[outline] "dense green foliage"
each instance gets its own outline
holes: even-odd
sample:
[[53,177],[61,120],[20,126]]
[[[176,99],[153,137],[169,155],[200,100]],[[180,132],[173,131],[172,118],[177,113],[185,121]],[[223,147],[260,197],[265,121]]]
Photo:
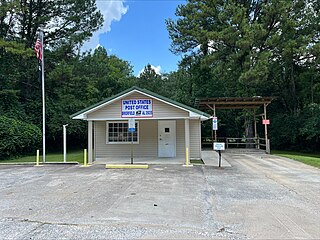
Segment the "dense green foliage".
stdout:
[[[62,125],[68,123],[68,139],[74,148],[83,147],[86,142],[86,122],[70,120],[69,115],[132,86],[137,85],[194,107],[195,99],[202,97],[263,96],[275,96],[276,98],[268,108],[269,116],[271,120],[270,133],[272,148],[287,149],[302,149],[318,150],[320,143],[320,84],[319,5],[318,1],[260,0],[189,0],[185,5],[181,5],[176,9],[177,20],[167,19],[167,26],[172,42],[172,52],[184,55],[175,72],[158,75],[148,63],[139,77],[133,77],[132,65],[114,55],[109,55],[102,46],[93,51],[81,53],[79,49],[82,45],[103,22],[94,0],[44,0],[40,1],[0,0],[0,95],[1,133],[0,144],[3,148],[0,158],[4,158],[34,150],[41,139],[39,132],[42,122],[41,84],[38,77],[38,64],[32,49],[36,40],[39,27],[43,26],[45,43],[46,126],[47,147],[56,150],[62,147]],[[241,137],[252,132],[252,112],[235,110],[218,111],[219,123],[219,136]],[[211,135],[209,121],[203,135]],[[258,129],[262,138],[263,127],[259,118]]]
[[[99,48],[92,52],[79,53],[79,48],[102,23],[102,16],[96,7],[95,0],[85,0],[53,1],[49,0],[38,1],[0,0],[0,110],[1,116],[10,118],[16,125],[15,131],[10,134],[7,125],[1,125],[1,131],[6,137],[0,139],[1,144],[6,145],[7,137],[19,136],[17,128],[21,125],[21,133],[25,131],[26,126],[30,127],[36,125],[38,130],[42,128],[42,115],[41,84],[38,74],[38,63],[32,50],[37,37],[37,32],[40,26],[44,29],[46,109],[46,136],[48,149],[58,149],[62,147],[62,125],[68,123],[68,138],[74,147],[82,147],[86,141],[86,126],[85,122],[70,120],[70,115],[91,104],[101,100],[129,87],[133,84],[132,68],[129,63],[114,56],[108,56],[105,49]],[[20,149],[15,145],[11,145],[0,157],[0,159],[10,155],[17,155],[27,151],[27,148]],[[39,146],[35,144],[35,139],[31,138],[29,151],[33,151],[34,146]],[[41,139],[41,135],[34,133],[38,143]],[[15,144],[26,144],[15,140]],[[20,141],[24,141],[25,134]],[[9,148],[12,152],[8,153]]]
[[28,124],[22,121],[10,118],[4,116],[0,116],[0,159],[7,158],[14,156],[20,155],[35,150],[39,145],[40,141],[41,133],[40,129],[36,126],[32,124]]
[[35,41],[39,27],[43,28],[45,32],[45,43],[54,46],[66,43],[72,44],[74,47],[78,44],[82,44],[84,40],[88,39],[92,34],[96,30],[102,25],[103,19],[102,14],[97,10],[95,1],[91,0],[44,0],[40,1],[36,0],[0,0],[0,38],[7,40],[14,40],[18,42],[23,43],[29,48],[32,47]]
[[[184,54],[184,58],[179,65],[179,71],[186,76],[184,81],[192,100],[199,97],[272,96],[277,97],[269,108],[271,123],[270,135],[272,146],[279,148],[306,148],[315,149],[320,147],[319,132],[320,82],[319,65],[319,49],[320,27],[319,10],[320,6],[318,1],[288,0],[271,0],[267,1],[255,0],[234,0],[230,1],[218,0],[189,0],[186,5],[181,5],[176,9],[177,20],[167,20],[167,26],[172,42],[172,49],[174,53]],[[222,124],[230,125],[228,131],[233,126],[230,116],[237,122],[238,117],[231,112],[222,114]],[[242,123],[246,126],[248,111],[237,116],[243,116]],[[242,136],[244,128],[239,128],[238,136]]]

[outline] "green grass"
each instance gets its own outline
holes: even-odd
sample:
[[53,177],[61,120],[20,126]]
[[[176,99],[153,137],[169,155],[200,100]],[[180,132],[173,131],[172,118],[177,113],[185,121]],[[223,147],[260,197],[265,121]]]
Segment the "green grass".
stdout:
[[[77,150],[75,151],[71,151],[67,153],[67,162],[76,162],[83,163],[83,150]],[[17,158],[9,160],[0,160],[0,163],[16,163],[31,162],[35,162],[36,160],[36,155],[32,156],[24,156],[26,157]],[[63,162],[63,153],[49,153],[47,154],[46,155],[46,162]],[[42,156],[40,156],[40,164],[42,161]]]
[[191,159],[190,162],[192,164],[204,164],[204,162],[200,159]]
[[272,150],[272,154],[277,155],[295,160],[309,165],[320,168],[320,154],[318,153],[303,153],[299,152],[283,151],[274,150],[273,152]]

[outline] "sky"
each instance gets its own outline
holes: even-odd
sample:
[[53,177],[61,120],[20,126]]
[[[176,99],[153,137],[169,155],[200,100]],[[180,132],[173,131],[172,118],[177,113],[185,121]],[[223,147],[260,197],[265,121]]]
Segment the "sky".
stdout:
[[170,52],[170,47],[171,41],[166,27],[165,20],[169,18],[176,19],[175,14],[175,10],[179,4],[184,4],[185,0],[97,0],[97,7],[104,16],[104,24],[102,28],[93,34],[92,38],[84,44],[83,50],[93,49],[100,45],[105,47],[109,54],[113,54],[124,60],[128,61],[133,66],[134,74],[136,77],[144,68],[148,63],[152,65],[156,72],[161,73],[168,73],[177,69],[178,62],[182,56],[177,56]]

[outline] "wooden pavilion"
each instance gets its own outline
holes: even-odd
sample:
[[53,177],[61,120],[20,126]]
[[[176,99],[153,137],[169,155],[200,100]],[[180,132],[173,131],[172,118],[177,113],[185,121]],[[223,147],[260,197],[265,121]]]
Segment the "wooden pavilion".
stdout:
[[[259,144],[265,146],[266,152],[270,154],[270,142],[268,138],[268,131],[267,127],[270,122],[267,118],[267,107],[272,101],[275,97],[266,97],[256,96],[254,97],[228,97],[210,98],[196,99],[196,105],[199,109],[212,111],[212,117],[216,117],[216,110],[221,109],[252,109],[254,114],[254,133],[255,139],[259,140],[257,136],[257,128],[256,117],[261,116],[263,120],[265,136],[264,141],[265,139],[265,144]],[[263,105],[263,113],[256,116],[256,110],[260,108]],[[214,140],[217,141],[217,131],[214,131]]]

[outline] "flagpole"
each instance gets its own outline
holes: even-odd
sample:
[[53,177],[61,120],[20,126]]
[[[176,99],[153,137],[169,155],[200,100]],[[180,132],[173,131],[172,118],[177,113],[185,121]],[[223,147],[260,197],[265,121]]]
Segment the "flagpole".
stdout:
[[43,31],[41,28],[39,34],[40,35],[41,45],[41,51],[42,55],[41,68],[42,86],[42,111],[43,125],[42,123],[43,129],[43,163],[47,162],[46,161],[46,152],[45,135],[45,98],[45,93],[44,76],[44,53],[43,49],[44,43],[43,44],[44,40],[43,42],[44,36]]

